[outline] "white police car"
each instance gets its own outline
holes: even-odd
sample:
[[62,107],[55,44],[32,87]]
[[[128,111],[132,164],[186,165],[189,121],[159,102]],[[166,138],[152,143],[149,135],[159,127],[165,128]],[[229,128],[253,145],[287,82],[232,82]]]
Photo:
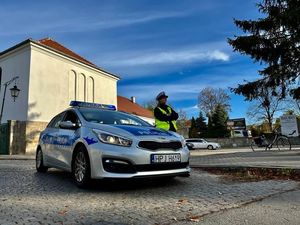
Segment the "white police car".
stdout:
[[158,176],[188,176],[190,171],[189,162],[189,151],[185,144],[183,137],[175,133],[157,129],[146,122],[135,116],[125,113],[117,111],[113,105],[109,105],[72,101],[69,108],[52,119],[45,130],[41,133],[36,153],[36,168],[38,172],[46,172],[49,167],[53,167],[72,172],[76,183],[79,187],[87,185],[90,179],[115,178],[128,178]]

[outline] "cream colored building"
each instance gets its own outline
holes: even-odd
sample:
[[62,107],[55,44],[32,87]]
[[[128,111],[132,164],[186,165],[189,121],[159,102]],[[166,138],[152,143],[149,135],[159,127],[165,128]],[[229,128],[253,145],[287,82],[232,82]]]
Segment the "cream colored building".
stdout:
[[[21,77],[17,81],[17,86],[21,91],[15,103],[8,92],[5,103],[2,123],[8,120],[33,121],[37,121],[48,122],[53,116],[66,108],[71,100],[77,100],[117,105],[117,81],[120,79],[115,75],[100,68],[53,40],[48,38],[37,41],[29,39],[0,53],[1,85],[15,76]],[[3,87],[0,96],[1,100],[3,96]]]
[[[42,131],[51,118],[68,107],[71,100],[75,100],[117,105],[117,81],[120,79],[115,75],[102,69],[55,41],[48,38],[37,41],[30,39],[24,41],[0,53],[0,84],[1,88],[0,95],[1,103],[4,91],[3,84],[14,77],[19,76],[16,84],[21,91],[15,103],[9,92],[9,88],[13,87],[14,83],[9,86],[6,95],[3,115],[1,123],[5,123],[9,120],[8,127],[9,132],[8,143],[8,154],[21,154],[34,152],[40,131]],[[0,145],[2,138],[0,133]]]

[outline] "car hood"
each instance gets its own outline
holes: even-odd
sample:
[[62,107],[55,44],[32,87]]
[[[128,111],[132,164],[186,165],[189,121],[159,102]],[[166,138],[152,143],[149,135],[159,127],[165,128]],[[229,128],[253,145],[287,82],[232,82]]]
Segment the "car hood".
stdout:
[[127,125],[102,124],[90,123],[90,128],[100,130],[125,137],[137,139],[151,139],[172,140],[181,140],[181,136],[177,133],[163,130],[152,127],[137,126]]

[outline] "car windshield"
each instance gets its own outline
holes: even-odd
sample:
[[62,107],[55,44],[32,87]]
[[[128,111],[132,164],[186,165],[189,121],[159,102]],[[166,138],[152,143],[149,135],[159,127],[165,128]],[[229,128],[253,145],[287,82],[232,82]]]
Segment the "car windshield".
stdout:
[[117,111],[105,110],[98,109],[84,108],[79,108],[79,110],[82,115],[86,121],[95,123],[106,124],[126,125],[143,126],[151,126],[150,124],[143,120],[135,116],[125,113]]

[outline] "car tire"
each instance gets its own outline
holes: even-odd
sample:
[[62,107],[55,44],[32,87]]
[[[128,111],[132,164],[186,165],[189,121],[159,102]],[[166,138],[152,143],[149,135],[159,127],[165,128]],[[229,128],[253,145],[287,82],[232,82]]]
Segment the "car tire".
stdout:
[[73,177],[77,186],[80,188],[86,188],[90,183],[91,178],[90,171],[90,162],[88,154],[86,149],[84,146],[80,146],[75,152],[73,157],[72,170]]
[[48,168],[49,167],[44,166],[43,155],[42,149],[40,148],[38,148],[36,152],[36,168],[37,172],[43,173],[47,172]]
[[208,145],[207,149],[212,150],[214,149],[212,145]]

